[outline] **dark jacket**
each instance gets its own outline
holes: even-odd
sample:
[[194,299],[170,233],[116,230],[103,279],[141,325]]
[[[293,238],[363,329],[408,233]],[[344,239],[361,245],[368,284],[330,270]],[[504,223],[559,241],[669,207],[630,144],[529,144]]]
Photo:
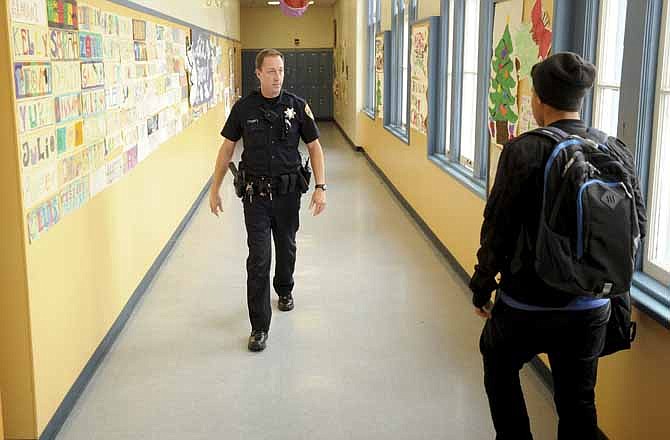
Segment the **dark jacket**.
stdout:
[[[478,260],[470,286],[474,294],[473,302],[476,307],[481,307],[489,300],[492,292],[497,286],[495,276],[500,273],[500,288],[508,295],[525,304],[548,307],[562,307],[568,304],[575,296],[549,288],[539,277],[534,269],[535,246],[542,202],[543,180],[544,167],[556,143],[544,135],[532,134],[523,135],[505,146],[501,155],[494,184],[486,205],[481,233],[481,246],[477,254]],[[642,238],[646,235],[646,213],[637,177],[633,177],[633,183]],[[570,133],[586,137],[586,125],[580,120],[560,120],[551,125]],[[626,157],[626,166],[631,176],[636,176],[634,161],[630,153],[623,143],[617,142]]]

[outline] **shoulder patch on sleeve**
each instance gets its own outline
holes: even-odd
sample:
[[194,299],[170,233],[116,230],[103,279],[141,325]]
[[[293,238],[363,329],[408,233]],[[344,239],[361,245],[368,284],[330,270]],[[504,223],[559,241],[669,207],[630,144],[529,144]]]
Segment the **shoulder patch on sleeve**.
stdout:
[[313,121],[314,119],[314,117],[312,112],[309,106],[309,104],[305,103],[305,112],[309,118],[310,117]]

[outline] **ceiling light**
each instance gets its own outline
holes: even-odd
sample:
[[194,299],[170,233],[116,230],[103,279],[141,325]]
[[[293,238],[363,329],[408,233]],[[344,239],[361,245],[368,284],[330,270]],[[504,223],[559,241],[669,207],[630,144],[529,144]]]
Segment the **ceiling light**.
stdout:
[[315,2],[312,0],[311,2],[310,0],[308,4],[310,5],[313,5]]
[[275,6],[280,4],[280,2],[278,1],[269,1],[268,0],[267,5]]

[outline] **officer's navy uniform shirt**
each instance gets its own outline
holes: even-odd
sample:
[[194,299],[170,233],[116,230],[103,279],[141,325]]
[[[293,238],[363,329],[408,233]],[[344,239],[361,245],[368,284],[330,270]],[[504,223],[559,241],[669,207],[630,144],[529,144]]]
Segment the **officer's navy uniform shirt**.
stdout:
[[244,148],[242,158],[247,174],[258,176],[276,176],[296,172],[302,161],[298,148],[300,138],[307,144],[319,138],[319,130],[304,99],[283,90],[277,98],[266,98],[257,90],[240,100],[234,106],[220,135],[234,142],[243,137]]

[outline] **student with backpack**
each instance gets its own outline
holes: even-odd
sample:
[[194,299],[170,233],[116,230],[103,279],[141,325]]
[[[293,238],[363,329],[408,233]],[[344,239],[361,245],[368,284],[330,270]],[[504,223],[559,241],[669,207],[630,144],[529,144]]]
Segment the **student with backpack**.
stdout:
[[[532,440],[529,420],[519,379],[520,368],[541,352],[548,355],[554,382],[554,397],[559,419],[558,440],[598,439],[595,393],[598,357],[630,347],[632,327],[630,320],[630,289],[637,250],[645,234],[646,216],[632,155],[621,141],[594,129],[587,129],[579,114],[584,96],[594,84],[596,68],[574,53],[557,53],[533,67],[533,115],[541,127],[511,141],[503,149],[494,184],[485,209],[478,260],[470,285],[476,314],[487,319],[480,340],[484,369],[484,380],[497,440]],[[495,305],[491,302],[492,293],[497,290]]]

